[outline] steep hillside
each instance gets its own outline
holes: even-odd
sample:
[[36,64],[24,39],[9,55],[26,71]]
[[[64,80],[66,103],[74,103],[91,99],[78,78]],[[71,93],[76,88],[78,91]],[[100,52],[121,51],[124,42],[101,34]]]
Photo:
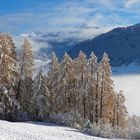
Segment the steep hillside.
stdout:
[[137,25],[126,27],[122,27],[116,28],[111,31],[107,33],[102,34],[97,37],[94,38],[94,39],[81,42],[74,46],[69,52],[69,53],[73,58],[77,57],[80,50],[84,52],[89,57],[92,50],[97,55],[100,60],[104,52],[107,52],[111,60],[112,67],[113,66],[118,66],[127,65],[131,63],[135,63],[139,65],[140,63],[140,24],[135,24]]

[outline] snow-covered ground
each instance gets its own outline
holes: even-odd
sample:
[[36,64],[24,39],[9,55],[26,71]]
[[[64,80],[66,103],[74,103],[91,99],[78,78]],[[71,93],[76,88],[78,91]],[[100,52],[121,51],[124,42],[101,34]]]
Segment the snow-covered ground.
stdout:
[[134,75],[130,74],[126,74],[128,75],[117,75],[113,76],[113,80],[115,81],[115,87],[117,91],[121,89],[122,91],[123,89],[125,96],[126,94],[126,106],[128,107],[128,111],[131,115],[136,114],[136,115],[140,115],[140,108],[139,110],[140,104],[140,74],[134,74],[136,75],[132,74]]
[[5,121],[0,121],[0,140],[105,140],[107,139],[97,138],[84,134],[80,133],[78,130],[74,129],[68,127],[60,126],[50,123],[39,123],[35,122],[21,123],[13,123]]

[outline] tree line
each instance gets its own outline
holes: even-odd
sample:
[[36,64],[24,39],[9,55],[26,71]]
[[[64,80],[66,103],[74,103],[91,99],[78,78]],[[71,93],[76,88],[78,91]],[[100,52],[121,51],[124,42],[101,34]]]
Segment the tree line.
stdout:
[[7,34],[0,34],[0,119],[15,121],[26,120],[26,119],[47,121],[52,115],[57,114],[63,114],[71,112],[78,113],[82,119],[88,119],[92,123],[99,124],[103,124],[105,123],[110,124],[114,127],[119,127],[123,128],[127,127],[127,109],[125,105],[125,97],[123,94],[123,90],[117,93],[114,89],[114,85],[113,81],[111,77],[111,67],[110,67],[108,55],[105,52],[102,59],[99,63],[93,51],[88,59],[83,52],[79,52],[79,56],[75,59],[72,59],[66,52],[63,57],[63,58],[60,62],[55,54],[56,53],[52,53],[52,58],[51,65],[47,74],[41,70],[37,74],[33,79],[33,71],[34,67],[33,54],[32,48],[27,38],[24,41],[19,54],[16,53],[16,49],[11,36]]

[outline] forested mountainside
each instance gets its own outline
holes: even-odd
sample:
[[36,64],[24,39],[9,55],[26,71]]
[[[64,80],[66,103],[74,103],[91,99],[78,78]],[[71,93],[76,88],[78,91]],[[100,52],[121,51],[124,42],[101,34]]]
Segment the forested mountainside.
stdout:
[[89,57],[91,52],[94,51],[100,61],[104,52],[105,52],[108,54],[111,61],[110,62],[112,66],[118,66],[127,65],[131,63],[135,63],[139,65],[140,63],[140,24],[135,24],[137,25],[126,27],[122,27],[116,28],[111,31],[110,31],[107,33],[102,34],[97,37],[94,38],[94,39],[81,42],[73,47],[69,52],[70,56],[73,58],[77,57],[80,50],[81,51],[82,51]]

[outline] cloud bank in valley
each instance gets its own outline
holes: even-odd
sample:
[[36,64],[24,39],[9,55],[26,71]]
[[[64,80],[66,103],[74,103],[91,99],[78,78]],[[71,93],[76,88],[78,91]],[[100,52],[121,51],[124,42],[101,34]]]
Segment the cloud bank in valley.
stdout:
[[128,109],[129,114],[131,115],[136,114],[136,115],[140,115],[139,104],[140,95],[139,84],[140,78],[140,74],[136,74],[138,75],[127,75],[113,76],[114,84],[115,82],[115,87],[117,91],[121,89],[123,90],[126,97],[126,105]]

